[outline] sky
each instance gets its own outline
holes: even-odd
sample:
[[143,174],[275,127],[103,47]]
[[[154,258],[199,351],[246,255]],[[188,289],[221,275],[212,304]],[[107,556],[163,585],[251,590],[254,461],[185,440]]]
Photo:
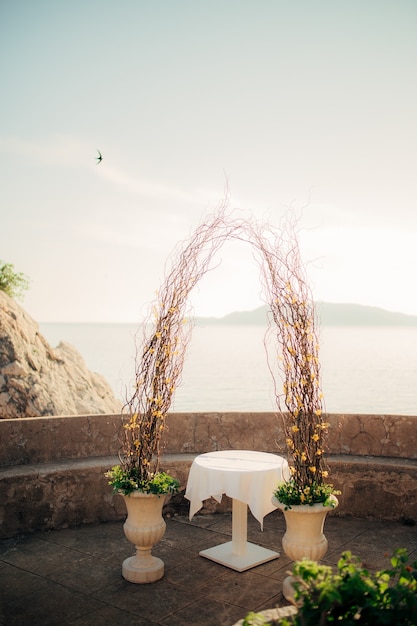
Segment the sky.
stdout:
[[[37,322],[136,322],[144,317],[170,266],[173,251],[221,203],[227,183],[230,195],[229,207],[237,214],[277,226],[290,208],[299,218],[301,251],[315,300],[353,302],[417,315],[415,272],[417,265],[417,6],[416,0],[292,0],[71,0],[0,0],[0,71],[2,94],[0,100],[0,259],[30,277],[30,288],[21,304]],[[190,300],[196,315],[220,317],[236,310],[251,310],[261,305],[259,274],[248,243],[226,243],[215,257],[213,270],[204,277]],[[102,153],[103,161],[96,163],[97,149]]]

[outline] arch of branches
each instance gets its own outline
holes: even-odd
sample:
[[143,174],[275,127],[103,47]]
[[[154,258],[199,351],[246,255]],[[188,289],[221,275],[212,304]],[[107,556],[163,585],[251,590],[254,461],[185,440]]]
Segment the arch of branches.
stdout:
[[286,437],[290,467],[295,481],[303,487],[315,482],[320,485],[327,474],[323,457],[324,438],[328,427],[322,412],[322,396],[320,388],[318,348],[314,304],[301,261],[295,219],[288,219],[278,229],[263,223],[233,218],[226,214],[226,202],[197,229],[181,251],[161,287],[144,328],[143,340],[136,357],[134,392],[123,408],[123,433],[120,460],[125,469],[133,472],[139,481],[149,480],[158,472],[160,459],[160,441],[176,387],[180,382],[186,349],[191,336],[191,325],[185,321],[188,310],[188,295],[208,270],[215,253],[227,240],[236,239],[248,242],[253,248],[255,258],[259,266],[265,301],[269,308],[269,321],[268,336],[274,339],[274,351],[266,357],[274,382],[277,411],[281,416]]

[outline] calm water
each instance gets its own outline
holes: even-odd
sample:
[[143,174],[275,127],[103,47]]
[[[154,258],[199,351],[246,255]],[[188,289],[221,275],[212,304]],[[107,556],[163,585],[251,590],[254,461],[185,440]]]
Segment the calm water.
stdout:
[[[327,412],[417,415],[417,328],[393,327],[323,327],[320,332],[320,354],[323,391]],[[182,411],[275,411],[272,380],[267,365],[263,342],[264,328],[255,326],[208,326],[194,328],[183,371],[183,381],[176,393],[173,410]],[[40,323],[40,330],[51,345],[56,346],[61,340],[73,344],[84,358],[89,369],[101,373],[112,386],[116,395],[124,400],[134,372],[135,334],[138,330],[137,325],[121,324],[58,324]]]

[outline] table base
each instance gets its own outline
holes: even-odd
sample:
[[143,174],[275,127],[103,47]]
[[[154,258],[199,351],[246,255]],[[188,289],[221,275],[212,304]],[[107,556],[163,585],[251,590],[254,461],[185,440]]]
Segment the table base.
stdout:
[[232,500],[232,541],[228,542],[200,552],[199,555],[231,568],[236,571],[241,572],[261,564],[278,558],[281,554],[251,543],[247,541],[247,505],[241,501],[234,498]]
[[261,564],[265,563],[277,558],[281,555],[276,552],[248,542],[246,542],[244,551],[240,554],[233,552],[233,541],[231,541],[200,552],[199,555],[226,566],[238,572],[242,572]]

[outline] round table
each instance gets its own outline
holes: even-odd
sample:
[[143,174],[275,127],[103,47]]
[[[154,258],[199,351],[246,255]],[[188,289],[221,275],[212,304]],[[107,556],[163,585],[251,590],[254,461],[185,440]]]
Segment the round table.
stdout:
[[275,454],[245,450],[227,450],[206,453],[198,456],[193,462],[189,474],[185,496],[190,502],[190,520],[203,505],[203,501],[211,497],[220,502],[223,493],[232,498],[232,541],[200,552],[200,555],[227,566],[237,571],[244,571],[252,567],[279,557],[278,553],[254,544],[247,542],[247,505],[262,527],[264,516],[275,509],[271,499],[278,483],[289,478],[289,469],[286,459]]

